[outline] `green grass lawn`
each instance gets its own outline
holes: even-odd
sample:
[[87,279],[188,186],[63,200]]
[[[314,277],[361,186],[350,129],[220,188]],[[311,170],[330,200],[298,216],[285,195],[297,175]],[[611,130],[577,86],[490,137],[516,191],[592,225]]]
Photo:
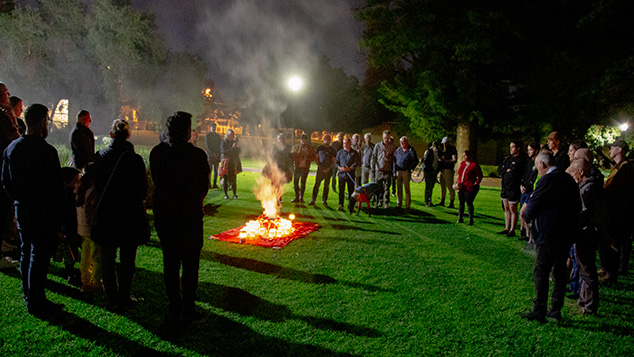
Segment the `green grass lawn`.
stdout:
[[[376,211],[371,218],[364,211],[358,216],[318,206],[296,207],[288,202],[293,198],[291,185],[287,185],[283,213],[295,212],[300,220],[320,223],[321,229],[278,250],[207,240],[202,252],[198,306],[206,312],[206,320],[189,325],[165,326],[162,319],[168,305],[162,280],[162,255],[156,236],[149,244],[139,248],[133,294],[146,300],[121,316],[104,310],[105,298],[86,299],[64,281],[61,263],[53,263],[49,273],[48,298],[66,305],[62,315],[47,322],[27,315],[21,296],[18,272],[3,270],[0,275],[0,356],[34,355],[225,355],[238,356],[261,355],[519,355],[589,355],[634,356],[634,299],[632,273],[615,288],[602,288],[600,314],[590,317],[581,315],[573,301],[566,301],[563,322],[541,324],[520,319],[518,314],[531,308],[533,294],[532,270],[533,256],[515,239],[493,234],[502,228],[499,188],[484,187],[476,199],[476,225],[456,224],[456,209],[423,207],[423,184],[412,184],[414,210],[408,213],[394,209]],[[241,225],[262,211],[252,192],[258,173],[245,172],[238,176],[239,200],[224,200],[220,190],[211,190],[205,201],[205,234],[209,236]],[[330,207],[336,207],[338,195],[330,193]],[[308,186],[310,192],[315,178],[311,175]],[[439,201],[438,186],[433,201]]]

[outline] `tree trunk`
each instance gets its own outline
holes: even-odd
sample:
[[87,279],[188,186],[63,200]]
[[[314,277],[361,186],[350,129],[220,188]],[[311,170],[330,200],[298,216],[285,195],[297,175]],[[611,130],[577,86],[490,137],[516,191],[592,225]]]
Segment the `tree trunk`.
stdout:
[[465,150],[470,150],[477,161],[477,125],[464,116],[460,116],[457,121],[457,134],[456,147],[458,154],[458,162],[462,162],[462,156]]

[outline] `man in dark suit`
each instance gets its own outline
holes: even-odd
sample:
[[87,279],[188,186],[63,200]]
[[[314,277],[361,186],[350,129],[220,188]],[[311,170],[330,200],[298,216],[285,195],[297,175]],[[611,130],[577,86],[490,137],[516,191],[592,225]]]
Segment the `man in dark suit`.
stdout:
[[[527,222],[533,221],[532,233],[536,247],[536,257],[533,274],[535,286],[535,296],[531,312],[521,314],[522,318],[541,322],[545,322],[546,316],[557,321],[561,319],[561,309],[563,305],[567,280],[566,263],[568,253],[573,242],[573,238],[577,236],[579,213],[581,209],[581,204],[578,186],[571,176],[556,166],[552,153],[546,151],[539,154],[534,162],[541,177],[527,204],[522,207],[521,214]],[[554,283],[550,309],[547,313],[547,305],[549,282],[549,274],[552,269]]]

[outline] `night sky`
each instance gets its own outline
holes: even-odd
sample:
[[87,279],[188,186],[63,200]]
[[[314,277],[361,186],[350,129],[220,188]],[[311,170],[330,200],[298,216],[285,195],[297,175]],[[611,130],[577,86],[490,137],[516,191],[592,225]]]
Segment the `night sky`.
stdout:
[[343,68],[346,73],[362,80],[365,64],[364,57],[358,49],[358,42],[364,27],[355,20],[352,8],[361,4],[363,0],[248,0],[212,0],[133,0],[132,4],[137,9],[154,13],[160,30],[170,48],[176,50],[186,49],[201,55],[209,65],[210,76],[216,83],[216,88],[227,93],[241,90],[255,72],[272,62],[288,61],[288,68],[301,67],[301,63],[314,60],[323,54],[330,58],[334,67]]

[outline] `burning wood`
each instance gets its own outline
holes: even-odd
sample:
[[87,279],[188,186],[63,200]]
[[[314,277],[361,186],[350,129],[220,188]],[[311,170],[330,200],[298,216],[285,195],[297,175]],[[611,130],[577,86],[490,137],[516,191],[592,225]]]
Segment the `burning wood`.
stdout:
[[241,243],[248,239],[252,240],[257,239],[273,239],[286,237],[294,233],[295,230],[292,224],[292,219],[294,219],[294,215],[292,213],[287,220],[280,217],[272,219],[264,215],[257,218],[257,220],[252,220],[246,223],[246,224],[240,231],[239,236]]

